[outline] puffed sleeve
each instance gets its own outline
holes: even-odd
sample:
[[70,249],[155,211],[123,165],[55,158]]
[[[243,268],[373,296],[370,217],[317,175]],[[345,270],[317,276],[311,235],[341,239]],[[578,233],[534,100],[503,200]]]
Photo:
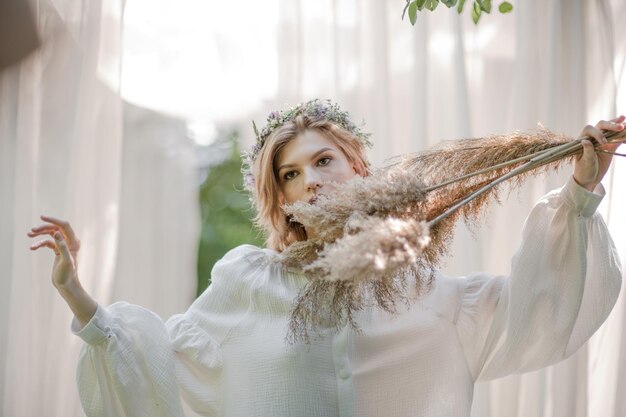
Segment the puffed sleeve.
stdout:
[[93,318],[80,330],[74,318],[71,330],[85,341],[79,357],[77,372],[77,380],[81,402],[87,416],[92,417],[183,417],[181,395],[197,413],[207,416],[219,415],[220,405],[221,345],[230,331],[244,316],[247,310],[245,291],[248,274],[253,273],[253,264],[248,259],[253,252],[259,252],[258,248],[246,244],[232,250],[213,266],[211,285],[191,306],[184,314],[175,315],[165,322],[151,311],[128,303],[118,302],[107,307],[99,306]]
[[593,193],[581,187],[571,177],[565,186],[548,194],[539,201],[526,220],[521,247],[512,260],[511,274],[507,277],[499,277],[481,273],[472,275],[461,281],[456,327],[473,379],[481,381],[497,378],[514,373],[526,372],[553,364],[571,355],[587,341],[605,320],[616,302],[621,286],[621,271],[617,252],[602,217],[595,211],[605,193],[601,185]]
[[184,416],[180,400],[175,371],[175,355],[163,321],[155,314],[150,311],[131,304],[120,302],[106,307],[98,306],[95,314],[86,326],[77,331],[77,321],[73,321],[71,330],[85,341],[79,356],[77,372],[77,382],[81,403],[87,416],[92,417],[117,417],[121,416],[146,417],[180,417]]

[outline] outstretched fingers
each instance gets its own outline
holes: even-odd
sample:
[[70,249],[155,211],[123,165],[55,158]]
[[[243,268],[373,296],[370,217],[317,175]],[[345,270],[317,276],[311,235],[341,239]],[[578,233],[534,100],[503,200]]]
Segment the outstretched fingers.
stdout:
[[48,239],[45,240],[41,241],[40,241],[30,246],[31,251],[35,251],[43,247],[47,247],[53,250],[56,256],[60,255],[60,251],[58,249],[56,245],[52,240]]
[[69,222],[49,216],[41,215],[40,219],[47,223],[33,228],[28,232],[28,236],[33,237],[45,234],[52,236],[58,231],[62,233],[64,238],[67,242],[68,247],[70,251],[76,253],[80,248],[80,241],[76,236]]
[[72,256],[65,240],[61,232],[58,231],[53,234],[54,240],[48,239],[40,241],[30,246],[31,250],[35,251],[43,247],[51,248],[57,256],[61,256],[62,260],[71,263],[72,261]]
[[35,227],[34,227],[28,232],[28,236],[33,237],[46,234],[52,236],[53,236],[54,232],[55,232],[61,229],[60,228],[56,226],[52,225],[43,225]]

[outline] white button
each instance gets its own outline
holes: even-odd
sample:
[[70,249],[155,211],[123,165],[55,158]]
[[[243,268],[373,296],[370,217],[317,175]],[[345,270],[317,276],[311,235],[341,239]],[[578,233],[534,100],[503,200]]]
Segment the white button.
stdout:
[[340,378],[342,379],[346,379],[350,376],[348,372],[344,369],[342,368],[339,373]]

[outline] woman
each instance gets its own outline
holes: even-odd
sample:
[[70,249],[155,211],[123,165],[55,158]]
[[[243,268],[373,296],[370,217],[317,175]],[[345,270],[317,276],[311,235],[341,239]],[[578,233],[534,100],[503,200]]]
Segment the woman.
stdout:
[[[247,176],[258,210],[257,222],[268,232],[267,249],[246,245],[233,249],[214,266],[211,286],[183,313],[164,322],[152,312],[124,302],[105,307],[97,304],[81,287],[75,267],[80,244],[69,223],[43,215],[44,224],[29,231],[29,236],[51,235],[55,238],[32,245],[32,251],[46,246],[56,253],[51,280],[76,316],[71,329],[86,342],[80,356],[77,377],[81,400],[87,416],[183,416],[179,393],[198,414],[209,416],[470,416],[474,382],[541,368],[562,360],[577,350],[606,319],[616,300],[622,283],[616,252],[605,225],[596,210],[604,192],[600,182],[610,166],[610,155],[596,153],[590,140],[583,141],[584,152],[576,162],[573,175],[563,188],[549,193],[534,207],[526,223],[523,242],[507,278],[478,274],[453,279],[437,273],[431,290],[393,316],[375,308],[360,310],[357,318],[362,333],[353,333],[348,326],[338,332],[322,328],[313,343],[284,344],[292,303],[307,281],[306,276],[291,272],[274,261],[286,247],[315,233],[289,221],[280,209],[284,204],[302,201],[314,204],[317,196],[332,192],[332,181],[341,182],[368,172],[363,146],[367,139],[338,107],[313,101],[284,112],[270,114],[268,126],[257,134],[258,141],[249,155]],[[601,130],[623,131],[624,116],[584,128],[581,134],[606,144]]]

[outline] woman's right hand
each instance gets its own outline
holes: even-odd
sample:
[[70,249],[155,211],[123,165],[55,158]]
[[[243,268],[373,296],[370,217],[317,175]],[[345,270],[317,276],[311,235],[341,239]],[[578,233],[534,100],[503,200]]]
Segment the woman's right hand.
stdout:
[[40,219],[47,223],[32,228],[28,233],[28,237],[35,237],[43,235],[49,235],[53,239],[46,239],[31,245],[30,249],[35,251],[41,248],[46,247],[54,251],[55,257],[52,272],[52,283],[57,289],[61,289],[78,282],[78,277],[76,272],[77,264],[77,257],[80,247],[80,243],[69,223],[65,221],[51,217],[42,215]]
[[27,234],[30,238],[45,235],[51,236],[52,239],[48,238],[31,245],[30,249],[34,251],[46,247],[54,251],[55,257],[52,272],[52,283],[66,301],[80,324],[84,326],[91,320],[97,309],[97,303],[83,288],[78,278],[77,271],[77,257],[80,246],[80,242],[68,222],[47,216],[41,216],[41,220],[47,223],[32,228]]

